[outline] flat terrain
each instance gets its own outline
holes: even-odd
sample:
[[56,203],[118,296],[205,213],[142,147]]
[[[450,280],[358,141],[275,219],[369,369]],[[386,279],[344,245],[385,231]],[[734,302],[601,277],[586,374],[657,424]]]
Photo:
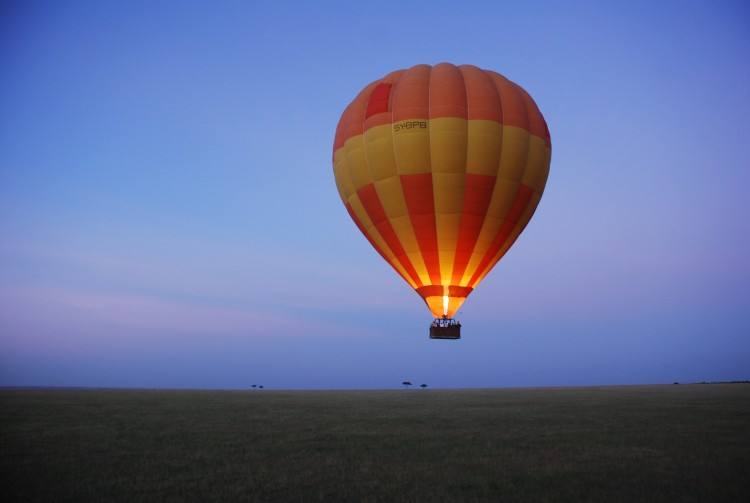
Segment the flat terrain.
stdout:
[[750,502],[750,384],[714,384],[622,387],[529,389],[281,392],[277,391],[0,390],[0,487],[5,501],[504,501],[722,501]]

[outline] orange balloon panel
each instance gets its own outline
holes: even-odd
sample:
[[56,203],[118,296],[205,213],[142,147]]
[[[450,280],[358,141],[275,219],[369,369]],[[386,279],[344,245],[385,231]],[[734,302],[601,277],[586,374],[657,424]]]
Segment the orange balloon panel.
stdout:
[[544,119],[531,97],[519,86],[497,73],[468,65],[455,66],[445,63],[434,66],[420,65],[391,73],[365,87],[344,111],[337,127],[333,150],[334,173],[340,196],[353,221],[375,249],[422,297],[435,317],[452,317],[472,291],[508,250],[531,218],[543,193],[549,170],[551,150],[549,133]]

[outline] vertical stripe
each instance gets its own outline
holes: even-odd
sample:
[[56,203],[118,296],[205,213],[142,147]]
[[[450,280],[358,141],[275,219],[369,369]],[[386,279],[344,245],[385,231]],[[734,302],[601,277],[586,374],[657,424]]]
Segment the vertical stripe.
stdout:
[[422,283],[429,283],[429,277],[411,223],[395,161],[393,145],[393,137],[390,124],[384,124],[376,127],[366,128],[365,135],[365,150],[367,161],[378,196],[394,231],[405,252],[415,269]]
[[519,186],[528,162],[529,143],[528,122],[528,112],[525,101],[513,84],[502,76],[493,72],[486,72],[492,83],[499,101],[503,121],[496,181],[488,208],[478,237],[460,283],[462,285],[475,286],[477,277],[491,260],[494,254],[487,257],[504,225],[519,191]]
[[[503,159],[498,176],[507,176],[522,180],[510,209],[498,233],[477,267],[468,283],[472,287],[476,286],[494,266],[519,235],[514,232],[518,224],[523,228],[533,213],[536,205],[528,212],[534,189],[543,190],[537,183],[530,184],[529,174],[540,170],[535,169],[538,163],[533,161],[538,157],[532,132],[538,135],[546,131],[546,125],[533,100],[520,87],[499,75],[495,74],[494,81],[503,104],[504,116],[504,125],[521,127],[524,133],[526,146],[523,150],[524,155],[523,160],[510,155],[513,161],[509,163],[507,159]],[[521,153],[517,143],[517,147],[509,152]],[[523,217],[527,218],[526,222],[518,222]],[[504,148],[504,158],[506,153]]]
[[466,156],[466,178],[462,211],[451,279],[451,284],[459,285],[468,265],[483,226],[492,197],[500,164],[502,140],[502,103],[496,86],[491,76],[476,67],[464,65],[460,67],[465,85],[468,125],[468,140]]
[[452,274],[451,284],[459,285],[477,241],[488,209],[495,184],[495,176],[467,174],[466,179],[465,192],[457,245]]
[[418,65],[407,70],[401,75],[392,92],[391,103],[393,124],[406,120],[410,121],[410,127],[392,128],[393,151],[411,224],[429,280],[433,283],[439,283],[439,262],[437,245],[432,181],[428,122],[430,102],[429,95],[430,67],[426,65]]
[[375,182],[375,189],[398,240],[415,269],[422,284],[430,281],[412,225],[399,176],[395,175],[386,179]]
[[[350,158],[347,147],[342,147],[336,151],[334,157],[335,161],[334,169],[340,194],[347,210],[357,226],[376,250],[412,287],[416,287],[417,283],[407,277],[407,274],[370,219],[357,194],[351,177]],[[356,137],[346,143],[357,143]]]
[[345,206],[347,211],[357,227],[371,245],[384,260],[391,265],[394,269],[407,283],[412,284],[413,282],[403,274],[399,267],[397,267],[393,261],[389,259],[384,250],[379,247],[358,218],[353,210],[351,205],[348,202]]
[[375,244],[385,255],[388,262],[396,268],[402,276],[406,278],[408,282],[412,287],[416,288],[417,284],[409,278],[407,273],[395,256],[393,252],[387,244],[377,229],[368,215],[358,195],[355,193],[351,195],[348,201],[355,216]]
[[467,107],[466,88],[462,73],[456,66],[445,63],[434,66],[430,75],[429,90],[429,114],[430,154],[440,272],[440,284],[446,286],[450,284],[453,263],[459,236],[459,231],[464,192],[467,151]]
[[533,215],[541,198],[541,193],[534,191],[529,202],[509,237],[484,271],[477,279],[476,284],[481,283],[486,276],[503,257],[512,246],[523,231]]
[[432,173],[421,174],[401,175],[401,182],[412,225],[432,284],[441,284],[435,215],[433,196]]
[[477,281],[508,238],[529,202],[533,191],[526,185],[520,184],[510,210],[503,224],[491,245],[484,256],[469,282],[469,286],[473,288],[476,286]]
[[417,273],[405,252],[386,215],[376,191],[373,185],[369,184],[359,189],[357,192],[368,215],[372,220],[375,226],[408,274],[417,285],[421,287],[421,282]]

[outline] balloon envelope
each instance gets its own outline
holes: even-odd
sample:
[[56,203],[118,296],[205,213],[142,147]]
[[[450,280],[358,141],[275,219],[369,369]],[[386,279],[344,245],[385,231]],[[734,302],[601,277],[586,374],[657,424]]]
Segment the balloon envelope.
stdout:
[[551,147],[547,124],[528,92],[499,74],[472,66],[443,63],[435,66],[421,65],[393,72],[365,87],[343,112],[337,128],[333,148],[333,167],[339,194],[351,218],[375,249],[422,298],[435,317],[452,317],[472,291],[510,248],[531,218],[542,196],[549,170]]

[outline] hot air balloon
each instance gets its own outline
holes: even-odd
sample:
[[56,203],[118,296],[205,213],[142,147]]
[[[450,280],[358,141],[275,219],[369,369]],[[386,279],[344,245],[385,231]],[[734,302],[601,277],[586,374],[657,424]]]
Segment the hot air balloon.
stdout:
[[430,328],[430,338],[460,339],[460,324],[453,317],[465,300],[514,243],[531,218],[541,198],[549,172],[551,145],[547,124],[535,103],[525,90],[498,73],[468,65],[418,65],[393,72],[367,85],[345,109],[336,128],[333,150],[333,169],[339,194],[352,220],[379,254],[422,297],[435,318]]

